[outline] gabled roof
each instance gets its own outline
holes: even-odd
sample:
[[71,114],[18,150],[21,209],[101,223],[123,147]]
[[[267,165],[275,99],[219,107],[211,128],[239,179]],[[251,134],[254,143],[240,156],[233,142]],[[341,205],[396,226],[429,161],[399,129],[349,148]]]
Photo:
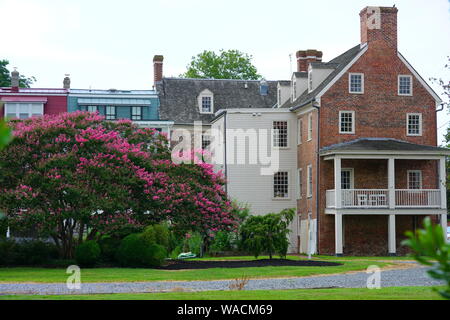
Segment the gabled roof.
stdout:
[[315,65],[312,67],[325,68],[332,68],[334,69],[322,83],[309,93],[306,89],[296,100],[292,102],[289,100],[281,107],[289,108],[293,111],[312,101],[343,69],[365,48],[359,44],[357,45],[338,56],[326,63],[312,63]]
[[211,79],[165,78],[164,78],[155,84],[160,100],[160,118],[174,120],[176,124],[191,124],[195,121],[202,121],[206,123],[213,119],[214,114],[201,114],[199,111],[198,100],[198,96],[203,90],[207,89],[213,93],[214,113],[221,109],[240,108],[272,108],[277,102],[277,81],[266,81],[269,87],[267,96],[260,93],[260,80]]
[[450,154],[450,149],[442,148],[434,146],[417,144],[401,140],[390,138],[360,138],[354,140],[324,147],[319,151],[320,155],[340,153],[363,152],[361,151],[379,153],[383,151],[408,152],[416,152],[420,153],[424,152],[429,153],[431,152],[441,154]]

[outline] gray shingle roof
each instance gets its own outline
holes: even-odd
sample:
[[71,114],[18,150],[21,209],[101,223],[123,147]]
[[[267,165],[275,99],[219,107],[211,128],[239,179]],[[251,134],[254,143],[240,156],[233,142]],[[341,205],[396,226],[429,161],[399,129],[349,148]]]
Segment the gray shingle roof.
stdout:
[[326,63],[314,63],[314,67],[330,68],[330,67],[335,69],[329,75],[319,86],[309,93],[306,89],[296,100],[292,102],[289,100],[281,106],[284,108],[291,108],[291,110],[295,110],[312,101],[319,92],[334,79],[335,76],[344,69],[363,48],[358,44],[345,52]]
[[271,108],[276,104],[277,98],[277,81],[266,81],[269,87],[267,95],[260,95],[260,81],[254,80],[203,79],[168,78],[163,78],[162,81],[156,83],[156,88],[159,94],[160,102],[160,118],[172,120],[177,124],[191,124],[195,121],[202,121],[207,124],[215,116],[212,114],[200,114],[197,97],[205,89],[210,90],[214,95],[214,113],[220,109],[237,108]]
[[342,151],[375,151],[373,152],[382,151],[413,151],[422,152],[426,151],[429,152],[450,153],[450,149],[443,148],[427,145],[421,145],[396,139],[388,138],[360,138],[351,141],[345,142],[324,147],[320,150],[320,154],[327,154]]

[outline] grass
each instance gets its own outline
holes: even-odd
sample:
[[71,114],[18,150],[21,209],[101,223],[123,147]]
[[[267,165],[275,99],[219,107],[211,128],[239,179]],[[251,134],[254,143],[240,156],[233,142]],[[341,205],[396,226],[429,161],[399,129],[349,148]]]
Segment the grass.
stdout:
[[0,300],[442,300],[438,293],[434,292],[431,287],[388,287],[390,288],[372,289],[361,288],[315,289],[273,290],[231,291],[180,292],[154,293],[126,294],[103,294],[81,295],[64,295],[48,296],[26,295],[10,295],[0,296]]
[[[296,266],[239,268],[223,268],[188,270],[168,270],[146,269],[120,268],[83,268],[81,271],[81,278],[82,282],[127,282],[150,281],[179,281],[234,279],[246,276],[253,279],[258,278],[295,277],[310,276],[314,275],[339,273],[351,271],[365,270],[370,265],[375,264],[373,260],[363,260],[347,261],[336,259],[332,261],[338,261],[344,264],[337,266],[315,267]],[[57,283],[65,282],[68,276],[65,268],[45,268],[23,267],[14,267],[12,268],[0,268],[0,282],[24,282],[47,283]],[[376,261],[376,264],[380,267],[390,266],[392,263]],[[251,259],[251,257],[241,257],[225,258],[230,260],[241,259]],[[301,259],[297,256],[292,256],[291,259]],[[219,258],[204,258],[211,260]]]

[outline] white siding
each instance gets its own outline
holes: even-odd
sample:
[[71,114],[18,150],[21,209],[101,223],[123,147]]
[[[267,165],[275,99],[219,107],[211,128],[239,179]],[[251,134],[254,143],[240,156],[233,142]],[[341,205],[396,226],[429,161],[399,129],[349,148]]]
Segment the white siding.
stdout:
[[[236,157],[233,164],[228,163],[232,160],[232,153],[227,149],[227,161],[226,170],[228,183],[227,186],[227,192],[231,198],[249,204],[252,214],[259,215],[274,212],[278,212],[286,208],[296,208],[297,141],[297,120],[295,115],[287,110],[273,109],[268,110],[258,109],[235,109],[227,111],[226,118],[226,126],[227,130],[232,129],[266,129],[269,133],[267,144],[270,143],[269,154],[273,149],[271,146],[271,132],[273,121],[288,121],[288,125],[289,135],[288,139],[289,143],[288,148],[281,148],[279,151],[279,171],[289,171],[289,199],[273,199],[273,175],[261,175],[261,168],[266,166],[258,164],[248,164],[249,156],[259,152],[256,145],[249,146],[247,141],[245,150],[246,164],[236,164]],[[297,249],[297,222],[292,224],[294,231],[290,236],[291,242],[290,253]],[[224,127],[224,118],[223,116],[212,124],[212,128]],[[230,142],[230,136],[227,134],[227,145],[229,148]]]

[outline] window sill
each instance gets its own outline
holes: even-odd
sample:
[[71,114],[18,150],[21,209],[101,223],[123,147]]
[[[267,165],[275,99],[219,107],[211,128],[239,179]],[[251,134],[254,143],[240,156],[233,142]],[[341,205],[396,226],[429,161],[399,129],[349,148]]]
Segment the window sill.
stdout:
[[363,95],[364,93],[364,91],[360,92],[355,92],[349,91],[350,94],[358,94]]
[[351,135],[355,135],[355,132],[339,132],[339,134],[344,135],[346,134]]
[[413,94],[404,94],[398,93],[398,96],[413,96]]
[[272,200],[275,201],[291,200],[291,198],[289,197],[285,198],[277,197],[272,197]]
[[416,137],[420,137],[423,135],[421,134],[408,134],[405,136]]

